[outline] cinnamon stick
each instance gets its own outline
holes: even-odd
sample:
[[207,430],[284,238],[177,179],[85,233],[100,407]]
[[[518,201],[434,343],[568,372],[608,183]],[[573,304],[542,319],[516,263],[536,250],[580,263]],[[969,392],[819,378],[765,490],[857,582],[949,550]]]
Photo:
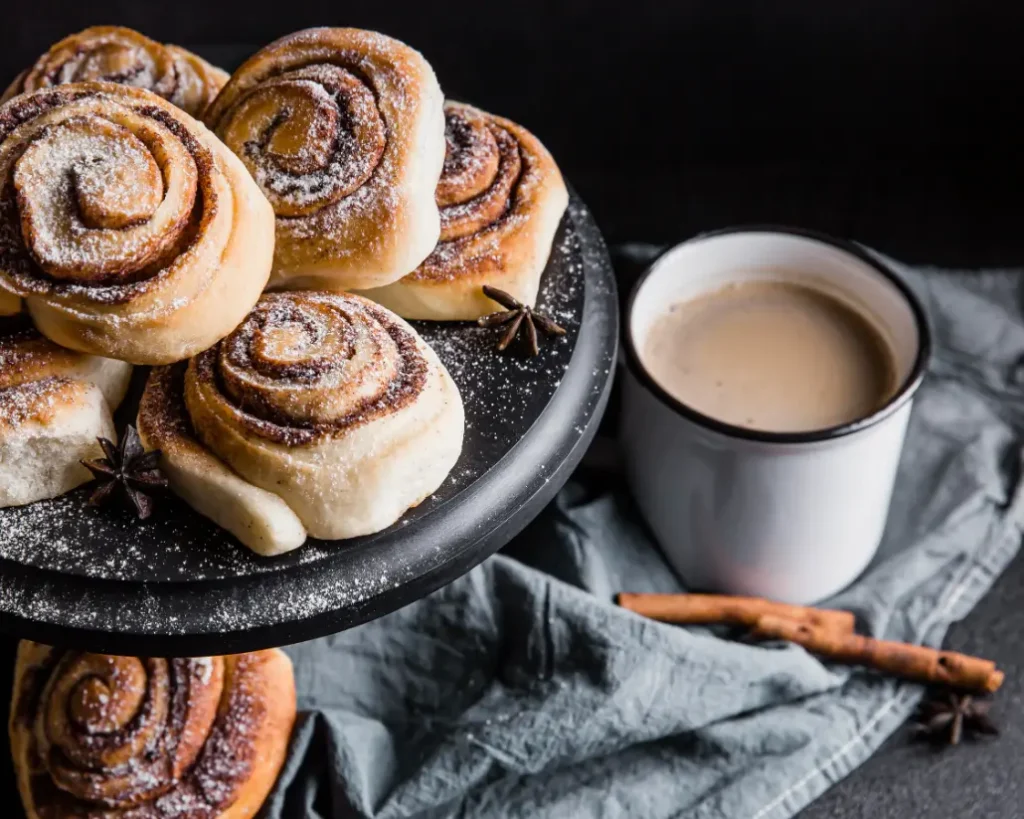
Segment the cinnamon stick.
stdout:
[[655,620],[680,624],[727,624],[756,627],[761,617],[769,615],[824,628],[836,633],[853,633],[855,621],[854,613],[838,610],[813,608],[780,603],[761,598],[703,594],[663,594],[619,593],[618,600],[619,606]]
[[992,693],[1001,686],[1005,675],[991,661],[967,655],[910,644],[880,640],[851,633],[840,633],[821,626],[766,614],[760,618],[754,629],[755,636],[762,639],[780,639],[799,644],[812,653],[840,663],[869,667],[888,674],[924,683],[949,685],[954,687]]

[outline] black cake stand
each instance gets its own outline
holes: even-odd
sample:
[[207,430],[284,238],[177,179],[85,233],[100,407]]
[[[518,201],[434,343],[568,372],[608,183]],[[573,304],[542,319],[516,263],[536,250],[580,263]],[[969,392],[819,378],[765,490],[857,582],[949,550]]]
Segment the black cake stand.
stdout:
[[260,558],[173,496],[163,498],[151,520],[138,524],[127,510],[89,508],[87,486],[60,498],[0,512],[0,631],[42,642],[113,654],[183,656],[231,653],[293,643],[339,631],[383,615],[420,598],[467,572],[510,540],[551,500],[583,455],[606,405],[615,360],[618,314],[614,279],[605,245],[587,209],[575,196],[561,225],[542,282],[538,307],[569,330],[563,339],[545,339],[540,356],[529,358],[495,352],[496,332],[467,323],[416,325],[450,370],[464,399],[467,423],[462,456],[441,489],[385,532],[345,542],[310,541],[292,553],[273,559]]

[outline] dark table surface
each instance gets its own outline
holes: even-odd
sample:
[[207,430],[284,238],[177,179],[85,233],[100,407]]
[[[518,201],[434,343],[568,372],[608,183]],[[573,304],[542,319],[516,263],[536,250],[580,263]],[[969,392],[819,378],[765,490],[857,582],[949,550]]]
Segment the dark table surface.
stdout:
[[[903,726],[866,763],[831,788],[799,814],[799,819],[982,819],[1016,819],[1024,814],[1024,567],[1024,554],[1018,556],[968,617],[951,628],[943,647],[993,660],[1006,673],[1006,680],[994,699],[991,713],[1001,735],[952,747],[931,745],[914,740],[910,726]],[[913,217],[929,207],[924,192],[888,202],[893,219],[877,225],[876,247],[908,262],[954,268],[994,266],[1021,267],[1024,263],[1024,250],[1019,239],[1000,242],[991,237],[980,242],[994,256],[968,251],[961,233],[928,230]],[[818,221],[841,223],[851,218],[851,199],[844,196],[833,197],[806,185],[786,188],[786,198],[791,202],[817,202]],[[649,249],[619,246],[612,249],[624,298],[643,265],[632,260],[648,255]],[[717,178],[720,185],[709,184],[700,190],[708,209],[729,208],[738,182],[720,173],[707,175],[708,182]],[[617,404],[614,397],[604,425],[610,434],[615,428]],[[866,213],[887,207],[880,199]],[[940,200],[955,210],[955,198]],[[935,212],[941,209],[938,202],[931,202]]]
[[990,592],[964,621],[954,626],[944,643],[947,648],[992,659],[1006,674],[1006,681],[995,697],[991,712],[1001,731],[998,737],[936,748],[912,740],[908,725],[893,735],[873,757],[800,813],[798,819],[908,819],[915,816],[930,819],[1015,819],[1024,815],[1024,676],[1024,652],[1020,651],[1024,628],[1024,560],[1019,554]]
[[[939,750],[911,741],[909,728],[901,728],[873,757],[804,810],[799,819],[907,819],[912,816],[933,819],[1009,819],[1024,816],[1024,707],[1024,653],[1021,648],[1024,631],[1024,558],[1018,557],[970,615],[949,632],[945,647],[991,659],[1006,673],[1006,681],[995,698],[992,714],[1002,730],[998,737]],[[929,242],[930,251],[911,243],[911,260],[931,259],[940,264],[964,265],[963,250],[952,246],[948,238]],[[0,637],[0,702],[8,702],[15,641]],[[16,804],[17,797],[10,764],[0,764],[0,805]],[[613,430],[615,425],[615,395],[604,425],[607,431]],[[620,268],[622,290],[628,288],[631,272]],[[926,238],[911,231],[902,237],[920,242]],[[1011,265],[1015,260],[1013,251],[1000,261]],[[0,739],[0,757],[6,757],[5,738]],[[898,219],[887,231],[898,230]],[[1,809],[0,816],[10,815]]]
[[[1018,557],[969,617],[951,630],[945,646],[992,659],[1006,672],[1006,681],[995,699],[992,713],[1002,732],[997,738],[937,749],[911,741],[908,727],[901,728],[873,757],[800,813],[798,819],[907,819],[920,816],[929,819],[1014,819],[1024,814],[1024,707],[1024,658],[1020,649],[1024,626],[1024,560]],[[8,701],[15,643],[5,636],[0,643],[0,702]],[[0,805],[18,804],[13,775],[9,764],[0,764]],[[0,815],[9,816],[5,809],[0,809]]]
[[[1024,554],[1018,556],[965,620],[952,626],[943,647],[994,660],[1007,676],[994,700],[991,712],[1001,735],[952,747],[915,742],[910,726],[901,727],[865,764],[840,781],[799,814],[799,819],[976,819],[1016,819],[1024,814],[1024,649]],[[926,208],[927,195],[921,194],[890,202],[893,220],[878,224],[877,247],[909,262],[947,267],[1022,266],[1024,253],[1019,240],[1000,243],[991,238],[981,243],[995,256],[973,261],[959,234],[935,232],[914,221],[914,212]],[[817,202],[819,220],[840,223],[850,218],[850,198],[829,196],[810,187],[786,189],[790,202]],[[634,259],[648,256],[652,249],[635,246],[612,247],[623,297],[644,265]],[[709,209],[728,208],[738,182],[720,173],[707,175],[721,184],[702,187],[703,200]],[[610,435],[617,425],[615,394],[604,427]]]
[[[914,0],[867,0],[849,5],[806,1],[779,3],[667,3],[650,0],[629,3],[523,0],[512,15],[459,12],[470,3],[425,4],[417,0],[351,7],[312,1],[291,3],[286,14],[251,13],[250,3],[185,0],[175,6],[117,1],[70,5],[42,1],[5,8],[7,43],[0,60],[2,78],[12,76],[54,39],[87,24],[117,21],[169,41],[185,42],[226,65],[237,50],[200,45],[233,42],[265,43],[274,36],[311,24],[353,24],[386,30],[424,49],[450,92],[524,122],[545,140],[594,212],[608,240],[675,241],[699,231],[744,222],[789,223],[860,240],[907,262],[953,266],[1024,265],[1024,174],[1018,129],[1010,126],[1019,103],[1024,5],[979,1],[938,5],[925,14]],[[1024,634],[1024,567],[1018,558],[966,620],[951,630],[946,646],[994,659],[1008,675],[992,709],[1003,733],[993,740],[935,752],[898,731],[873,758],[803,811],[801,819],[1007,818],[1024,815],[1024,785],[1019,784],[1024,754],[1020,634]],[[0,639],[0,702],[7,697],[14,642]],[[16,799],[9,765],[0,764],[0,817]],[[530,59],[488,59],[529,52]]]
[[[1006,672],[1006,681],[995,698],[992,714],[1002,731],[998,737],[937,749],[913,741],[907,726],[900,729],[864,764],[801,812],[798,819],[906,819],[911,816],[935,819],[1007,819],[1024,816],[1024,707],[1024,653],[1021,649],[1024,632],[1024,557],[1018,557],[969,616],[952,628],[944,643],[947,648],[992,659]],[[913,219],[926,196],[918,196],[893,204],[894,218],[880,227],[876,246],[912,262],[930,262],[945,266],[1021,265],[1024,259],[1021,239],[981,242],[995,256],[976,259],[955,233],[932,232]],[[806,189],[803,196],[791,191],[793,201],[817,198],[821,220],[842,222],[850,200],[825,197]],[[0,703],[9,700],[15,640],[0,636]],[[10,764],[0,764],[0,805],[16,804],[17,796]],[[705,203],[712,211],[729,200],[729,188],[709,183],[703,190]],[[637,269],[629,269],[620,253],[617,260],[621,292],[626,292]],[[614,394],[603,430],[610,433],[616,426],[616,398]],[[0,757],[6,757],[5,737],[0,738]],[[696,232],[690,224],[680,237]],[[1024,220],[1019,202],[1015,212]]]

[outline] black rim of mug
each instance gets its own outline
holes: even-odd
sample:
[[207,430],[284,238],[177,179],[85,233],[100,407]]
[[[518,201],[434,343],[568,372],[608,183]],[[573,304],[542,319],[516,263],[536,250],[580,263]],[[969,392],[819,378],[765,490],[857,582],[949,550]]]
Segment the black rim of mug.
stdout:
[[[623,338],[628,367],[643,387],[661,402],[693,423],[728,437],[764,443],[783,444],[804,444],[828,441],[856,433],[876,425],[895,413],[911,400],[923,380],[931,356],[932,336],[927,315],[920,301],[899,275],[880,260],[855,243],[832,237],[816,231],[785,226],[756,224],[731,227],[705,232],[667,248],[652,261],[633,286],[626,306]],[[918,350],[910,371],[899,388],[884,405],[870,415],[840,425],[799,432],[772,432],[739,426],[718,420],[702,413],[673,397],[652,377],[640,359],[633,340],[633,308],[638,295],[646,282],[667,255],[683,246],[713,238],[744,233],[772,233],[794,236],[818,242],[851,256],[872,268],[895,286],[913,314],[918,335]]]

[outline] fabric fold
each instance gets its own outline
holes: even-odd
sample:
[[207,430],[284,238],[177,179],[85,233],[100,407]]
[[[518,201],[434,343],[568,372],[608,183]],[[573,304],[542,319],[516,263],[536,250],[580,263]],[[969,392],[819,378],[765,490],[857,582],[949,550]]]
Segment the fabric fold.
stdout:
[[[292,647],[303,719],[298,727],[288,764],[265,816],[354,817],[646,817],[786,819],[863,761],[913,712],[921,687],[822,663],[794,645],[748,645],[733,630],[675,627],[645,620],[612,605],[616,591],[682,591],[618,482],[580,472],[544,513],[501,554],[437,593],[384,618],[323,640]],[[1024,512],[1020,478],[1024,421],[1024,332],[1019,271],[958,272],[904,269],[905,278],[926,299],[938,338],[935,361],[916,401],[885,539],[876,559],[858,581],[829,603],[855,611],[860,629],[879,637],[940,645],[949,625],[967,614],[1019,549]],[[632,246],[635,261],[650,255],[650,248]]]

